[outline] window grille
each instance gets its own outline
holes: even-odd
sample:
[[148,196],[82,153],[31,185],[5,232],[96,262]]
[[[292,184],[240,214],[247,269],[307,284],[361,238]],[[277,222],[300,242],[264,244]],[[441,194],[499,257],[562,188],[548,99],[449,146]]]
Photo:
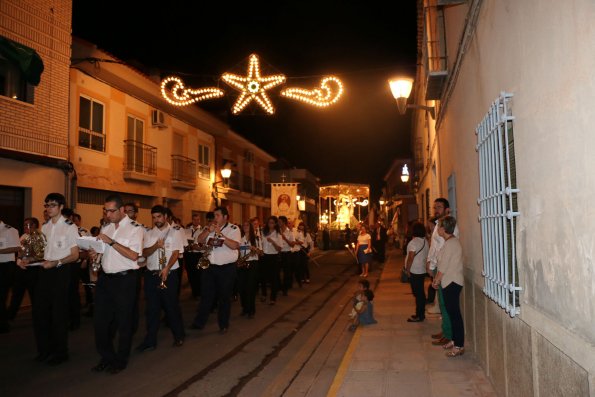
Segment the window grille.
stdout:
[[483,256],[484,293],[505,310],[512,318],[520,313],[518,274],[516,252],[516,219],[519,215],[517,201],[516,169],[514,152],[513,117],[511,111],[512,93],[501,93],[500,97],[491,105],[487,114],[476,129],[478,142],[476,148],[479,156],[480,195],[478,201],[480,212],[479,220],[481,225]]

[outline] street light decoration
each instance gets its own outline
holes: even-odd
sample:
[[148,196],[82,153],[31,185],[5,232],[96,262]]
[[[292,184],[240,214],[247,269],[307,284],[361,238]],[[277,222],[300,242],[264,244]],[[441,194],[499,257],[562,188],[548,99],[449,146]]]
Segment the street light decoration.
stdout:
[[407,101],[410,95],[412,89],[413,83],[413,79],[404,77],[396,78],[389,80],[389,84],[391,92],[397,103],[398,110],[401,115],[405,114],[407,107]]
[[[236,115],[242,112],[250,103],[255,102],[269,115],[274,114],[275,108],[267,91],[286,83],[287,77],[282,74],[276,74],[265,76],[261,76],[260,58],[255,54],[251,54],[248,59],[248,65],[246,75],[240,75],[227,72],[221,76],[221,80],[240,93],[232,107],[232,113]],[[290,87],[281,91],[280,96],[321,108],[329,107],[339,101],[344,92],[344,86],[340,79],[334,76],[324,76],[320,82],[320,86],[312,89],[297,87]],[[161,91],[162,95],[167,102],[175,106],[185,106],[205,100],[219,98],[225,96],[225,91],[217,87],[208,87],[195,89],[186,87],[182,79],[176,76],[169,76],[162,80]]]
[[408,164],[405,164],[402,169],[401,179],[403,183],[404,183],[408,182],[409,178],[409,171],[407,165]]

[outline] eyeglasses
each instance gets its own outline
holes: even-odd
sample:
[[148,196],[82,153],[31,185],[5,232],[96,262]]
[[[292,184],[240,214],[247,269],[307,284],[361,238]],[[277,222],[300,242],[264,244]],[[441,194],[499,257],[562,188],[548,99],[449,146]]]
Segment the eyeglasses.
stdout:
[[125,210],[125,213],[135,213],[138,212],[133,209],[131,209],[129,210]]
[[115,213],[115,212],[120,210],[118,208],[114,209],[109,209],[103,208],[103,212],[108,213]]
[[44,208],[54,208],[59,206],[59,204],[55,203],[50,203],[48,204],[44,204]]

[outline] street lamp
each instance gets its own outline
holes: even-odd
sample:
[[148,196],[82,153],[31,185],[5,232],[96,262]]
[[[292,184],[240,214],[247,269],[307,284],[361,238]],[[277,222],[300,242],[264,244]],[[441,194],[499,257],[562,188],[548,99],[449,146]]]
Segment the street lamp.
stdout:
[[403,183],[407,183],[409,179],[409,173],[407,165],[405,164],[402,169],[402,172],[401,179]]
[[228,162],[226,162],[223,166],[223,167],[220,171],[222,178],[225,180],[229,179],[231,176],[232,171],[230,166]]
[[385,203],[385,201],[383,197],[380,197],[379,202],[380,206],[383,206]]
[[389,80],[389,84],[392,94],[396,101],[399,112],[403,116],[408,108],[418,109],[422,109],[430,112],[432,119],[435,119],[435,107],[431,107],[422,105],[416,105],[406,104],[411,92],[414,80],[410,78],[406,77],[396,77]]
[[218,193],[218,184],[222,184],[227,186],[230,177],[232,172],[231,167],[231,163],[228,161],[224,161],[223,165],[220,171],[221,176],[222,180],[214,182],[212,188],[213,186],[213,197],[215,200],[216,207],[220,205],[220,201]]

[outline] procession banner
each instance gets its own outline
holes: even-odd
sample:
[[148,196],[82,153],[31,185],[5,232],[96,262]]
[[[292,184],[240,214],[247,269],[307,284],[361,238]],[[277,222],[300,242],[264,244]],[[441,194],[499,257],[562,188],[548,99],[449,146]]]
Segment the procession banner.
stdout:
[[298,183],[271,183],[271,214],[275,216],[285,216],[290,220],[296,220],[299,216],[299,212],[296,198],[297,194],[297,189]]

